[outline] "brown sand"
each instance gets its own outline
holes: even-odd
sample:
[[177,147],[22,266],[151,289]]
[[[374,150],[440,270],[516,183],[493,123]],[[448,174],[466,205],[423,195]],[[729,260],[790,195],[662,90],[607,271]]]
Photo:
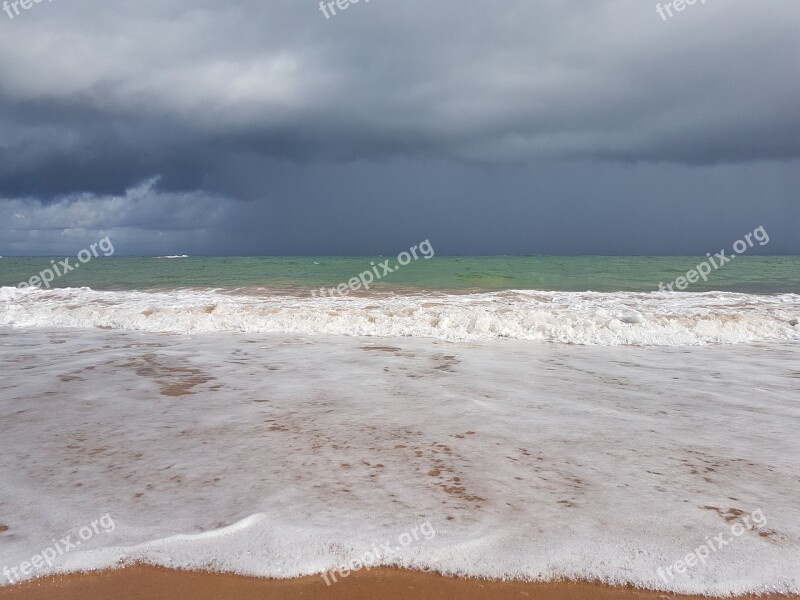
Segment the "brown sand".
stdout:
[[[695,596],[682,596],[624,588],[617,588],[588,583],[553,583],[543,584],[455,579],[434,574],[390,569],[379,569],[357,572],[328,587],[320,576],[288,580],[268,580],[220,574],[173,571],[156,567],[134,566],[125,569],[47,578],[15,586],[0,587],[0,599],[35,600],[184,600],[283,600],[287,599],[364,600],[490,599],[495,600],[515,598],[530,600],[615,600],[623,599],[654,600],[678,600],[701,599]],[[785,596],[762,596],[766,598],[799,599]]]

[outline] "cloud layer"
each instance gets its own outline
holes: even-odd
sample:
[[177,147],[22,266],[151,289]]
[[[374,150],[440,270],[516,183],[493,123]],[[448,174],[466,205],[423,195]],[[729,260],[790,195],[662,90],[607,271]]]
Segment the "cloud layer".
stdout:
[[[200,198],[289,202],[273,195],[287,169],[313,178],[339,166],[344,174],[360,163],[397,166],[393,174],[398,181],[409,164],[448,164],[487,170],[487,178],[498,177],[496,169],[538,167],[549,164],[672,165],[710,170],[722,164],[759,165],[800,159],[800,35],[800,7],[795,0],[718,0],[694,4],[665,23],[656,12],[654,3],[625,0],[510,0],[497,4],[458,1],[382,0],[356,4],[326,20],[315,0],[284,2],[181,0],[160,1],[59,0],[35,5],[12,20],[0,15],[0,197],[12,202],[58,203],[75,193],[120,198],[157,176],[159,194],[185,194]],[[344,206],[352,184],[330,192],[330,200]],[[314,202],[323,187],[300,201]]]

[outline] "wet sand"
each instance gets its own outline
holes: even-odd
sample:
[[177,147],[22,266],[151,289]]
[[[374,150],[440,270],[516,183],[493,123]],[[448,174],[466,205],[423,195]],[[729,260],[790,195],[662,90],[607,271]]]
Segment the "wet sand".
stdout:
[[[356,600],[444,599],[457,598],[461,600],[483,599],[500,600],[515,598],[530,600],[608,600],[636,599],[641,600],[698,600],[708,597],[678,595],[588,583],[561,582],[557,583],[534,583],[491,581],[445,577],[437,574],[390,569],[377,569],[357,572],[328,586],[320,575],[296,579],[271,580],[212,573],[176,571],[147,566],[134,566],[123,569],[45,578],[15,586],[0,588],[0,600],[108,600],[114,598],[133,600],[279,600],[297,599]],[[757,597],[798,600],[797,596],[771,596]]]
[[[665,568],[717,535],[730,542],[709,563],[674,581],[671,589],[689,594],[798,589],[800,518],[795,500],[800,490],[794,458],[798,453],[795,373],[800,350],[795,344],[726,346],[712,349],[547,347],[517,342],[459,345],[412,339],[234,335],[166,336],[117,331],[67,332],[55,329],[20,332],[0,329],[0,361],[6,393],[0,399],[4,451],[0,456],[0,567],[20,565],[67,533],[73,537],[104,513],[117,524],[52,568],[79,570],[153,561],[175,568],[226,569],[269,577],[291,576],[348,561],[381,543],[402,553],[396,564],[488,576],[602,577],[645,587],[659,587],[658,568]],[[618,588],[491,583],[372,571],[327,588],[321,578],[277,582],[213,575],[189,575],[134,568],[131,572],[66,577],[0,593],[2,597],[91,598],[405,597],[410,589],[419,597],[604,597],[636,596]],[[762,528],[739,525],[760,510]]]

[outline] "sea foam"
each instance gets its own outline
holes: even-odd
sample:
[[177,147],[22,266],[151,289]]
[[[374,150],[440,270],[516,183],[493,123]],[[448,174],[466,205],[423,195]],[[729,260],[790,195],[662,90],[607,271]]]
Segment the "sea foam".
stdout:
[[[691,593],[800,592],[800,496],[797,382],[798,346],[793,342],[696,348],[587,347],[510,340],[461,343],[424,339],[215,333],[190,336],[118,331],[0,328],[0,423],[0,524],[0,567],[16,565],[107,512],[117,524],[113,532],[97,535],[37,574],[111,567],[136,561],[181,568],[210,569],[267,577],[288,577],[328,571],[429,521],[437,536],[414,543],[381,563],[473,576],[538,580],[577,578]],[[702,564],[666,582],[659,574],[709,539],[729,532],[737,517],[761,510],[768,524],[736,538]]]
[[684,346],[800,339],[800,296],[795,294],[761,295],[716,292],[702,293],[599,293],[515,291],[473,294],[380,294],[334,298],[248,290],[235,292],[217,290],[129,291],[96,291],[86,288],[47,290],[0,288],[0,325],[19,327],[61,327],[118,329],[165,333],[198,333],[227,332],[321,334],[387,337],[416,337],[455,341],[484,341],[501,338],[605,346]]

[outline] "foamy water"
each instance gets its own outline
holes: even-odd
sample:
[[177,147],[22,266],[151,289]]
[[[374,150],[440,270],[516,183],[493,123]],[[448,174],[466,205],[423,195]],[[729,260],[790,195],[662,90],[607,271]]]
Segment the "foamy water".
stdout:
[[467,294],[384,293],[340,298],[323,298],[261,290],[223,291],[208,290],[140,291],[95,291],[87,288],[48,290],[24,290],[0,287],[0,325],[29,328],[40,327],[101,328],[166,333],[196,333],[231,332],[430,338],[453,341],[485,341],[501,338],[602,346],[635,345],[683,346],[800,339],[800,294],[759,295],[717,292],[700,293],[568,292],[521,291]]
[[[2,451],[0,455],[0,525],[0,567],[17,565],[65,535],[109,512],[117,525],[113,532],[98,535],[37,574],[113,566],[137,560],[173,567],[217,569],[258,576],[289,577],[329,570],[429,520],[437,536],[407,546],[391,563],[467,575],[531,579],[582,578],[694,593],[800,592],[800,516],[798,350],[794,341],[699,347],[590,347],[508,340],[452,343],[433,339],[215,333],[190,336],[123,331],[0,328]],[[208,320],[181,294],[158,295],[158,320],[135,312],[156,305],[150,294],[106,295],[84,290],[22,296],[4,291],[4,318],[18,326],[45,317],[62,326],[86,324],[171,331],[198,331],[232,321],[247,326],[242,315],[279,310],[278,303],[260,308],[255,299],[228,299],[219,322]],[[762,510],[767,526],[740,536],[696,567],[667,584],[656,574],[716,535],[730,532],[729,516]],[[796,297],[772,298],[744,315],[749,324],[762,318],[771,334],[791,331],[780,325],[796,306]],[[494,319],[503,303],[527,302],[521,295],[483,297],[485,313]],[[647,324],[664,304],[659,298],[631,302]],[[591,294],[565,308],[549,307],[565,319],[571,310],[594,314]],[[736,314],[732,306],[747,306],[747,297],[722,297],[712,314]],[[671,304],[671,311],[701,311],[689,296]],[[297,310],[311,320],[311,302],[295,298]],[[448,312],[457,313],[458,300],[446,297]],[[318,323],[340,322],[323,313]]]

